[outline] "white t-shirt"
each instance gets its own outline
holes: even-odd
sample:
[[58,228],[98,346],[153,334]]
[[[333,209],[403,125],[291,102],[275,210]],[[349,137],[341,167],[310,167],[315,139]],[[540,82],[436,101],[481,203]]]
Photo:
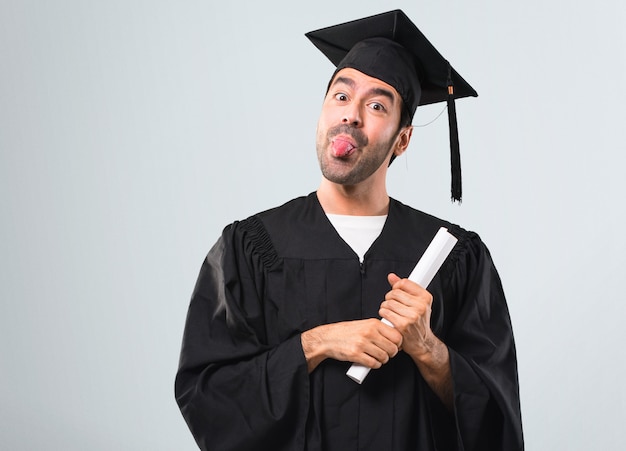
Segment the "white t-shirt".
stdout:
[[379,216],[359,216],[347,215],[327,214],[328,218],[341,237],[355,252],[359,256],[359,260],[362,262],[365,254],[380,234],[387,218],[387,215]]

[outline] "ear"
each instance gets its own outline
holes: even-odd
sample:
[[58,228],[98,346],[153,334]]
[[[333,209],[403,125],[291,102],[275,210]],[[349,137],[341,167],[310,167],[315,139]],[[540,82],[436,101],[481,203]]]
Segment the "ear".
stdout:
[[398,135],[394,147],[394,155],[399,156],[403,154],[406,150],[410,142],[413,130],[413,126],[407,126],[402,129]]

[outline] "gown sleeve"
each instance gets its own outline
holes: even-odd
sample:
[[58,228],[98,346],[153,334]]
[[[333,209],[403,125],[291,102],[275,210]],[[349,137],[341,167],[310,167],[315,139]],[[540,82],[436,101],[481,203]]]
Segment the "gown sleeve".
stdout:
[[450,275],[450,284],[458,301],[455,306],[456,314],[444,341],[449,349],[454,391],[454,404],[457,434],[458,449],[487,451],[492,450],[523,450],[523,444],[515,346],[510,318],[501,282],[488,250],[476,234],[466,231],[451,257],[453,265]]
[[266,232],[259,221],[252,218],[227,227],[204,261],[189,305],[175,387],[177,403],[200,449],[225,451],[258,449],[295,450],[304,449],[305,429],[309,398],[309,380],[299,333],[280,343],[267,343],[267,330],[273,326],[264,319],[262,301],[265,275],[279,263]]

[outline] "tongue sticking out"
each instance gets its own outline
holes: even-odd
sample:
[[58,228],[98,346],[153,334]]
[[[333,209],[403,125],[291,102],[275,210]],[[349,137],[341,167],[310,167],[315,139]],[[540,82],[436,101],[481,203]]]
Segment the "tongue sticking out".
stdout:
[[332,145],[333,155],[338,158],[344,158],[349,156],[353,153],[355,149],[354,145],[350,142],[343,139],[339,138],[332,141]]

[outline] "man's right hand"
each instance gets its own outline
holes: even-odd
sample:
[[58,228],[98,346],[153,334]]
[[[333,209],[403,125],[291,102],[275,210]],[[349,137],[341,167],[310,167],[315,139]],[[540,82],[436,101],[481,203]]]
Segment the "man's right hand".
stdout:
[[326,358],[357,363],[374,369],[379,368],[397,354],[402,344],[402,335],[396,330],[377,319],[370,319],[340,322],[318,326],[301,334],[301,343],[310,373]]

